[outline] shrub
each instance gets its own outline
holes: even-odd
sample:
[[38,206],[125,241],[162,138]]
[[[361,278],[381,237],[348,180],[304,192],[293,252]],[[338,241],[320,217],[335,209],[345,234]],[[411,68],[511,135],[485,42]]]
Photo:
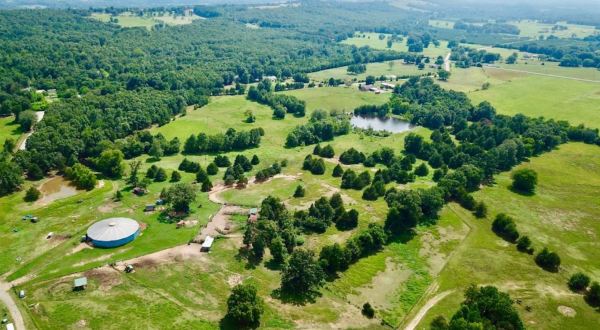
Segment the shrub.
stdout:
[[588,292],[587,293],[585,298],[588,304],[595,307],[600,305],[600,284],[597,282],[593,282],[590,287]]
[[519,236],[516,226],[513,219],[505,214],[501,213],[496,216],[496,217],[492,224],[492,230],[499,236],[508,241],[512,243],[516,242]]
[[474,209],[473,211],[474,215],[478,218],[483,218],[487,217],[487,207],[483,201],[481,201],[476,204]]
[[343,175],[344,171],[342,167],[338,164],[334,167],[332,174],[333,177],[341,177]]
[[207,166],[206,171],[207,174],[212,176],[218,174],[218,166],[213,162]]
[[586,275],[580,272],[571,276],[568,282],[568,287],[573,291],[581,291],[586,290],[590,283],[590,278]]
[[65,170],[66,177],[74,183],[77,188],[82,189],[91,190],[95,187],[97,180],[95,174],[87,167],[79,163],[77,163],[71,167],[67,167]]
[[415,175],[423,177],[423,176],[427,176],[429,172],[427,165],[425,163],[421,163],[420,165],[415,168],[414,173]]
[[561,261],[559,255],[554,252],[550,252],[546,247],[534,258],[537,265],[546,270],[553,272],[557,272],[560,266]]
[[537,182],[537,174],[534,170],[530,169],[521,169],[513,172],[512,177],[513,180],[512,187],[515,190],[526,193],[534,193]]
[[293,197],[297,198],[304,197],[305,195],[305,190],[303,186],[302,185],[298,185],[294,193]]
[[370,319],[374,317],[375,315],[375,311],[371,305],[368,302],[364,304],[361,311],[364,316]]
[[24,197],[24,200],[27,202],[32,202],[37,201],[40,197],[41,194],[39,190],[32,186],[27,191]]
[[173,171],[171,175],[171,180],[169,181],[174,182],[179,182],[181,179],[181,174],[177,171]]
[[156,175],[154,177],[154,181],[157,182],[163,182],[167,180],[167,174],[165,170],[166,169],[160,168],[156,171]]
[[516,246],[519,251],[524,252],[531,254],[533,254],[534,250],[531,246],[531,240],[527,237],[529,236],[522,236],[517,240],[517,244]]
[[340,156],[340,162],[347,165],[356,164],[358,164],[364,162],[366,157],[365,156],[362,152],[360,152],[353,148],[350,148],[342,153]]

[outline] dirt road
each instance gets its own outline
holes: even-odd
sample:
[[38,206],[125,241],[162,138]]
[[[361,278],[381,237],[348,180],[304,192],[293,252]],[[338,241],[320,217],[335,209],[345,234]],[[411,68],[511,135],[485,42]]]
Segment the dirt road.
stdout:
[[444,61],[444,70],[448,72],[450,72],[450,62],[451,52],[450,52],[445,56]]
[[427,303],[421,307],[419,311],[411,321],[407,325],[403,330],[414,330],[419,324],[428,311],[440,301],[454,291],[450,290],[449,291],[445,291],[438,294],[427,301]]
[[26,330],[24,323],[23,318],[20,311],[17,306],[16,302],[14,301],[12,296],[10,295],[11,285],[7,283],[0,279],[0,300],[7,308],[11,317],[12,322],[17,330]]
[[[18,150],[25,150],[26,148],[26,143],[30,135],[34,133],[33,132],[32,130],[31,132],[27,133],[25,137],[20,143],[18,147]],[[39,123],[43,118],[45,114],[45,112],[43,111],[36,111],[35,113],[36,117],[36,121]]]
[[550,74],[541,73],[523,70],[504,68],[493,65],[484,65],[484,68],[489,69],[494,69],[506,71],[516,72],[529,74],[549,77],[565,79],[573,80],[578,81],[596,83],[600,83],[600,80],[595,80],[579,78],[565,76]]

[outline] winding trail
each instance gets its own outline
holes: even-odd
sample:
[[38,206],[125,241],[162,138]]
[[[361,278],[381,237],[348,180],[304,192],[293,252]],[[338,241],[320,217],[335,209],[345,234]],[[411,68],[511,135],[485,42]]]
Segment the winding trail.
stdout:
[[[29,137],[33,134],[33,130],[30,132],[26,133],[25,137],[24,138],[20,143],[18,147],[18,150],[25,150],[26,148],[26,143]],[[37,111],[35,112],[36,116],[36,122],[39,123],[43,118],[45,114],[45,111]]]
[[449,52],[444,58],[444,70],[448,72],[450,72],[450,62],[451,52]]
[[9,292],[12,288],[10,284],[5,282],[3,278],[0,282],[0,301],[6,306],[11,317],[12,322],[17,330],[24,330],[26,329],[22,315],[16,303],[13,299]]
[[428,311],[444,298],[453,292],[453,290],[449,290],[440,293],[436,295],[427,301],[427,303],[423,305],[419,311],[411,321],[407,325],[403,330],[414,330],[419,324]]

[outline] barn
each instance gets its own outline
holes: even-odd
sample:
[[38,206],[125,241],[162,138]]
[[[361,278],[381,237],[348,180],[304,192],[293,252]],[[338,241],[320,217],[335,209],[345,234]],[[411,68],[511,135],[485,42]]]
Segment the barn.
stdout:
[[87,237],[94,247],[109,248],[121,246],[134,240],[138,235],[140,231],[140,227],[137,221],[127,218],[109,218],[95,223],[91,226],[89,228],[87,232]]

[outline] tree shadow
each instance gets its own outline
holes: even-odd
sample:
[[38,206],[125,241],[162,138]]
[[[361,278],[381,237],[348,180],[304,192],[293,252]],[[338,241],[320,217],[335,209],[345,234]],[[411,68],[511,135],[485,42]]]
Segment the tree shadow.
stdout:
[[160,161],[161,160],[160,158],[150,157],[145,160],[146,163],[156,163]]
[[303,306],[309,303],[315,303],[317,298],[323,295],[318,291],[311,291],[304,294],[291,293],[284,291],[280,288],[272,291],[271,296],[274,299],[280,300],[282,303],[295,305],[298,306]]
[[273,259],[268,260],[270,261],[264,263],[265,267],[269,269],[270,270],[277,271],[281,271],[283,268],[283,264],[277,262]]
[[526,191],[515,188],[513,185],[511,185],[507,188],[512,192],[523,196],[530,197],[535,195],[535,191]]
[[221,319],[219,323],[219,329],[226,330],[251,329],[255,329],[259,328],[260,324],[244,325],[237,323],[233,320],[227,315]]
[[416,233],[414,230],[410,230],[403,233],[394,235],[390,235],[388,239],[387,245],[391,243],[400,243],[405,244],[412,240],[416,235]]

